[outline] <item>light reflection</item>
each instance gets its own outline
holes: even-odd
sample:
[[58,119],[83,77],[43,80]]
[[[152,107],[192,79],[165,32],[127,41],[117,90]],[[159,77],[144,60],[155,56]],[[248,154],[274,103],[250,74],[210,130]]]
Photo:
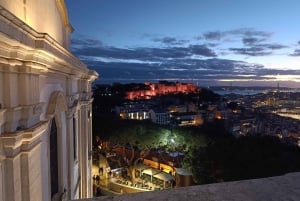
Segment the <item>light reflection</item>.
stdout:
[[246,77],[244,78],[240,78],[224,79],[220,79],[217,81],[224,82],[260,82],[274,82],[283,81],[296,82],[300,82],[300,75],[268,75],[260,76],[261,79],[257,79],[249,78],[247,80],[247,77],[253,77],[256,75],[237,75],[240,77]]
[[263,75],[265,76],[261,76],[267,78],[272,78],[272,80],[277,81],[289,81],[300,82],[300,75]]

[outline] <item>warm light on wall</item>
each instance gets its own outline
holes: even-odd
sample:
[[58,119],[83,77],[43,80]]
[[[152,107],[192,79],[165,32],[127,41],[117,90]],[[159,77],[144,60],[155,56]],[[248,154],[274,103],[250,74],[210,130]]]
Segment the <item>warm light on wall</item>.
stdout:
[[141,89],[139,90],[135,89],[132,91],[127,92],[126,96],[125,98],[130,100],[139,99],[148,99],[151,97],[164,94],[181,93],[198,92],[200,91],[199,87],[193,84],[189,83],[145,83],[145,85],[149,86],[149,90]]

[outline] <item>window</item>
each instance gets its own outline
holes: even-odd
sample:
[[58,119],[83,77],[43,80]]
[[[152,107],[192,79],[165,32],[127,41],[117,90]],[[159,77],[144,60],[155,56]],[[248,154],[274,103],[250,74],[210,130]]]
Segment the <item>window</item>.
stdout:
[[51,183],[51,197],[57,193],[58,193],[58,156],[57,137],[57,128],[55,120],[53,119],[51,124],[50,137],[50,169],[51,179],[50,177]]

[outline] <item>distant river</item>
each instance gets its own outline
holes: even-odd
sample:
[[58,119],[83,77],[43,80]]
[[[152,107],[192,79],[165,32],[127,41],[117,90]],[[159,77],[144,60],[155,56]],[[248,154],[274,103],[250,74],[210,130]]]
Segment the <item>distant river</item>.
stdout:
[[[266,93],[278,90],[274,88],[255,89],[246,89],[248,88],[242,89],[234,89],[228,90],[217,88],[219,89],[212,89],[213,92],[218,94],[221,95],[225,95],[233,93],[233,94],[246,95],[252,95],[260,93]],[[290,92],[294,93],[296,92],[300,92],[300,89],[296,88],[290,88],[288,89],[280,89],[280,92]]]
[[239,90],[235,89],[237,90],[213,90],[214,93],[216,93],[220,95],[225,95],[233,93],[233,94],[244,95],[252,95],[260,93],[266,93],[270,91],[266,90],[255,90],[253,89],[249,90],[247,89],[243,90]]

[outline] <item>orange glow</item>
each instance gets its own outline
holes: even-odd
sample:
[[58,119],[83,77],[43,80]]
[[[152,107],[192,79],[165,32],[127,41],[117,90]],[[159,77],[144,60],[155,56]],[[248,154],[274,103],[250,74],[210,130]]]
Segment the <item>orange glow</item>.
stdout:
[[149,87],[149,89],[135,89],[130,91],[126,93],[126,97],[125,98],[130,100],[139,99],[145,99],[143,98],[149,99],[152,97],[159,95],[170,94],[182,93],[199,92],[200,88],[197,86],[191,83],[172,83],[166,82],[154,83],[146,82],[145,85]]
[[222,119],[222,117],[221,113],[217,112],[215,115],[215,118],[218,119]]
[[173,175],[175,174],[175,170],[172,166],[165,164],[157,162],[152,160],[146,159],[144,159],[143,162],[144,164],[149,166],[153,168],[159,169],[166,173],[172,173]]

